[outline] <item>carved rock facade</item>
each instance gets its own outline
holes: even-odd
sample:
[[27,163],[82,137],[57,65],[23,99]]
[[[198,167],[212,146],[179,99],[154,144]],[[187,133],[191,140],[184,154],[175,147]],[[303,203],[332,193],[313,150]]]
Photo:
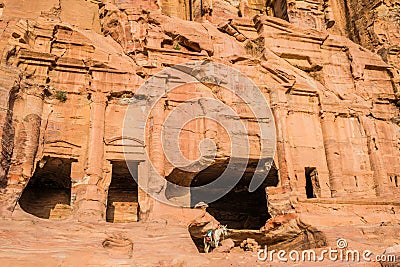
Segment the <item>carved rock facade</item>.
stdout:
[[[363,6],[360,14],[355,0],[342,5],[334,1],[307,1],[295,0],[257,1],[93,1],[75,0],[71,2],[42,0],[33,6],[21,1],[4,0],[0,5],[0,92],[1,154],[0,165],[1,203],[0,210],[3,217],[23,218],[27,212],[41,218],[63,220],[125,222],[166,220],[172,223],[195,226],[194,242],[215,220],[238,227],[231,235],[236,244],[252,236],[260,244],[271,244],[277,247],[305,249],[324,246],[334,241],[333,228],[325,232],[319,228],[332,227],[331,219],[338,218],[336,226],[358,225],[361,218],[369,225],[385,222],[398,223],[400,176],[400,133],[398,35],[396,0]],[[166,96],[152,114],[150,134],[143,141],[135,136],[125,136],[122,129],[128,104],[140,85],[166,67],[181,63],[208,60],[229,65],[252,79],[268,99],[275,121],[277,142],[273,170],[254,202],[246,202],[247,195],[231,194],[226,200],[206,209],[214,218],[197,209],[179,209],[155,201],[129,179],[124,153],[128,153],[138,179],[151,182],[148,163],[144,156],[147,151],[153,164],[161,175],[179,184],[188,185],[219,173],[230,158],[241,156],[229,154],[229,141],[221,129],[211,123],[194,123],[186,129],[192,133],[184,137],[183,154],[190,157],[200,140],[212,136],[218,145],[217,157],[205,173],[185,174],[169,165],[162,151],[161,136],[162,126],[170,111],[182,101],[194,96],[202,96],[229,101],[229,96],[222,90],[212,90],[204,84],[184,88]],[[252,160],[257,161],[259,135],[249,134],[253,149]],[[164,188],[161,192],[169,198],[190,196],[175,195]],[[261,229],[255,237],[239,229]],[[264,203],[261,208],[245,214],[256,202]],[[243,205],[241,212],[232,209],[236,200]],[[373,24],[366,26],[366,13],[372,16]],[[181,82],[169,77],[160,77],[166,82]],[[247,187],[244,182],[236,188],[237,192]],[[247,110],[238,108],[240,114],[246,115]],[[245,122],[252,127],[252,118]],[[352,10],[348,19],[345,11]]]

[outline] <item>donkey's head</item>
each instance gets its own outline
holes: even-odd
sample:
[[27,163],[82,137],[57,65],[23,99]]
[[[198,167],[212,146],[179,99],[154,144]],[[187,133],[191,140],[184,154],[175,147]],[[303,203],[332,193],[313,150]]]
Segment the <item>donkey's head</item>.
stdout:
[[220,228],[223,235],[226,236],[228,235],[228,230],[227,225],[221,225]]

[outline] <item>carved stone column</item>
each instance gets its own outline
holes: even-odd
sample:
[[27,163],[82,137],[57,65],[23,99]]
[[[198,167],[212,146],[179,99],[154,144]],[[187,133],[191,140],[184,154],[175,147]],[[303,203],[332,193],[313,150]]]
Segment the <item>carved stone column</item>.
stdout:
[[323,135],[323,139],[326,157],[329,173],[329,181],[331,193],[331,197],[338,197],[344,195],[343,177],[342,172],[342,167],[339,148],[336,140],[335,131],[335,114],[331,113],[324,113],[321,117],[321,126]]
[[39,145],[40,130],[41,124],[41,119],[43,108],[43,97],[42,90],[37,87],[33,87],[28,89],[22,101],[20,100],[22,104],[15,107],[14,114],[22,114],[22,116],[18,118],[13,118],[18,123],[14,143],[14,149],[8,176],[8,181],[7,190],[10,194],[11,199],[9,199],[11,208],[13,210],[18,199],[33,173],[35,166],[35,160]]
[[[149,132],[148,143],[151,149],[148,152],[151,163],[151,166],[149,162],[147,173],[147,191],[153,196],[158,195],[159,198],[165,198],[166,181],[163,179],[165,175],[165,159],[161,135],[165,115],[164,110],[164,103],[162,98],[152,110],[150,119],[148,122],[150,125]],[[147,204],[146,210],[141,211],[144,213],[151,213],[149,214],[143,214],[143,218],[150,220],[154,217],[150,214],[155,212],[162,203],[154,200],[151,200],[145,204]],[[145,171],[145,163],[141,163],[140,172]],[[143,179],[144,177],[138,178]]]
[[275,105],[272,109],[275,119],[276,129],[277,135],[276,133],[277,148],[276,146],[277,151],[280,179],[281,186],[285,188],[290,188],[290,181],[293,176],[294,178],[294,172],[292,166],[292,158],[290,152],[290,148],[288,143],[287,120],[286,122],[287,116],[287,110],[284,106]]
[[103,179],[104,147],[104,129],[105,111],[107,100],[106,96],[100,92],[93,92],[91,96],[90,111],[90,127],[89,134],[88,159],[88,163],[83,182],[76,186],[76,203],[78,220],[83,221],[101,221],[105,220],[106,206],[107,197],[106,190],[102,188],[99,182]]
[[384,167],[383,158],[380,152],[379,145],[380,144],[375,141],[379,139],[378,138],[374,123],[371,119],[365,116],[361,116],[360,121],[365,131],[367,138],[368,151],[370,162],[371,168],[373,172],[374,186],[377,196],[381,196],[387,193],[389,185],[388,186],[387,174]]
[[149,152],[149,156],[155,172],[150,171],[150,175],[149,180],[148,187],[150,191],[159,192],[163,186],[158,182],[159,180],[156,176],[158,175],[162,177],[164,176],[165,166],[165,159],[164,154],[161,134],[164,121],[164,105],[162,100],[153,108],[152,113],[150,135],[150,140],[149,142],[151,149]]
[[153,201],[149,195],[142,189],[142,186],[146,188],[147,188],[148,185],[149,177],[148,162],[144,161],[139,162],[138,171],[138,199],[140,210],[139,208],[140,213],[139,220],[144,221],[148,220],[150,212],[151,212]]

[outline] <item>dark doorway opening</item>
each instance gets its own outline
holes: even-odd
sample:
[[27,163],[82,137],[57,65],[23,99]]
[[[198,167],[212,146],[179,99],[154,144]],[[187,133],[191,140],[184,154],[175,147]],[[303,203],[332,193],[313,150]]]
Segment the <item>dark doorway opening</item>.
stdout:
[[320,188],[317,170],[315,167],[306,167],[305,170],[306,185],[305,190],[306,188],[306,194],[307,198],[316,198],[320,193]]
[[[253,192],[249,192],[248,188],[258,162],[259,161],[249,161],[246,171],[234,188],[221,198],[213,202],[208,204],[207,211],[210,214],[223,225],[227,225],[229,229],[259,229],[264,226],[267,220],[271,217],[268,210],[266,191],[267,186],[278,186],[278,172],[274,164],[261,186]],[[210,179],[217,179],[225,169],[227,162],[213,165],[202,171],[196,176],[192,182],[191,187],[199,186],[210,181]],[[192,206],[204,200],[197,199],[192,194],[191,199]]]
[[[138,162],[128,162],[129,168],[126,161],[112,161],[112,175],[111,182],[109,187],[108,194],[106,217],[107,222],[121,223],[134,222],[139,221],[138,189],[138,185],[136,181],[138,173]],[[132,175],[129,169],[131,169]]]
[[266,3],[267,8],[271,8],[273,12],[273,16],[284,20],[289,21],[288,12],[288,5],[286,0],[267,0]]
[[70,203],[71,201],[71,180],[70,176],[71,172],[71,163],[74,161],[70,159],[45,157],[38,164],[34,174],[29,181],[19,200],[20,207],[26,212],[40,218],[58,220],[66,219],[71,213]]

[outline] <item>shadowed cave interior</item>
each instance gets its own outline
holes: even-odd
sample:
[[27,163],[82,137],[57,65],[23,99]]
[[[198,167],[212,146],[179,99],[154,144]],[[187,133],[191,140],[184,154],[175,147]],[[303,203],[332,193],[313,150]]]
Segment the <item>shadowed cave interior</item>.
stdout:
[[19,200],[20,207],[26,212],[40,218],[47,219],[53,219],[58,220],[67,217],[70,213],[71,191],[71,164],[73,160],[69,159],[59,158],[45,157],[38,163],[34,174],[29,181]]
[[138,185],[132,174],[137,178],[138,172],[138,163],[134,162],[128,162],[130,169],[131,167],[132,175],[126,162],[124,161],[112,161],[112,174],[111,183],[109,187],[108,194],[106,217],[107,222],[121,223],[134,222],[139,221],[138,211],[139,213],[138,196]]
[[[253,192],[248,191],[249,184],[253,176],[257,161],[253,161],[248,163],[246,171],[234,188],[221,198],[207,205],[206,211],[210,214],[223,225],[227,225],[228,229],[243,230],[259,230],[266,222],[271,217],[268,210],[266,191],[266,187],[278,185],[278,172],[274,163],[264,182]],[[192,182],[191,186],[194,187],[203,185],[219,177],[224,171],[227,163],[210,166],[196,175]],[[193,241],[196,245],[199,251],[203,253],[203,237],[199,226],[193,226],[188,228]],[[192,195],[192,207],[201,201]]]

